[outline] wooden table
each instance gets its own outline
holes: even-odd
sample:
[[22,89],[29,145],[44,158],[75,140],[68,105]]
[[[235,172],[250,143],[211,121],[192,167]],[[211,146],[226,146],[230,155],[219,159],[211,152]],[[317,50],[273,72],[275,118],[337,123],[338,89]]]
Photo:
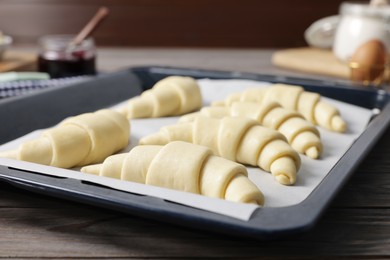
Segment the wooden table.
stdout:
[[[34,194],[16,189],[5,184],[0,184],[0,258],[7,258],[95,258],[111,259],[120,258],[166,258],[229,258],[240,259],[245,257],[258,258],[312,258],[317,255],[356,257],[371,259],[390,258],[390,132],[387,131],[368,157],[362,163],[356,172],[338,195],[316,226],[306,233],[299,234],[276,241],[259,241],[228,236],[176,226],[131,216],[108,210]],[[98,65],[101,70],[112,71],[135,65],[166,65],[277,74],[295,74],[273,68],[270,63],[271,50],[221,50],[199,49],[101,49],[99,53]]]

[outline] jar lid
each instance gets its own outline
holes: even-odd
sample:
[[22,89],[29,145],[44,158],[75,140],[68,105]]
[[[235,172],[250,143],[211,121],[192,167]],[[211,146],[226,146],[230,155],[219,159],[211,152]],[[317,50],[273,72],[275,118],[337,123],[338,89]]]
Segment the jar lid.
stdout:
[[360,16],[377,18],[386,19],[386,20],[390,19],[390,5],[382,6],[378,6],[361,3],[345,2],[341,4],[340,9],[340,14],[343,15],[355,15]]

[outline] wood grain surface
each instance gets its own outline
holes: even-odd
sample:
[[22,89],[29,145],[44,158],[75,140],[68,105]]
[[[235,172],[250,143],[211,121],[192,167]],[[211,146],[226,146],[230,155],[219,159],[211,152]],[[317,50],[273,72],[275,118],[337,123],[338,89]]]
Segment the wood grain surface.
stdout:
[[36,69],[36,63],[37,57],[36,53],[32,52],[26,52],[12,51],[6,50],[4,54],[4,56],[0,61],[0,72],[15,71],[21,71],[32,70]]
[[347,63],[342,62],[333,54],[332,50],[328,50],[306,47],[300,48],[293,48],[282,50],[275,52],[272,58],[272,61],[274,65],[284,68],[305,73],[335,77],[343,79],[350,79],[350,69]]
[[315,21],[326,16],[338,14],[339,5],[344,0],[332,0],[322,1],[300,0],[293,1],[285,0],[262,1],[254,0],[210,0],[150,0],[146,1],[138,0],[39,0],[0,0],[0,29],[6,33],[12,35],[17,43],[36,43],[39,37],[46,34],[76,34],[101,5],[107,6],[110,10],[110,14],[106,21],[101,25],[94,35],[99,45],[144,46],[150,46],[243,47],[294,47],[306,45],[303,35],[304,31]]
[[[305,233],[297,234],[274,241],[260,241],[192,229],[140,218],[112,211],[35,194],[15,188],[0,182],[0,258],[37,259],[45,258],[72,259],[195,259],[199,258],[216,259],[341,259],[390,259],[390,130],[387,130],[368,156],[362,163],[314,227]],[[101,69],[117,69],[128,65],[163,64],[194,67],[229,69],[253,72],[274,72],[278,74],[286,72],[272,68],[270,58],[273,52],[256,50],[243,51],[223,50],[189,50],[133,49],[110,49],[99,52]],[[222,61],[212,57],[224,54]]]

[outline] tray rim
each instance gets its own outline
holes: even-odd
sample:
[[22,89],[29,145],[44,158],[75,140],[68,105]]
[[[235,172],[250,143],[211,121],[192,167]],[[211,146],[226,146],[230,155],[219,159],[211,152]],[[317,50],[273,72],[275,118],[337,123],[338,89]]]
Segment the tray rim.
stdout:
[[[149,197],[145,198],[138,195],[116,191],[106,188],[91,186],[85,191],[85,184],[72,180],[65,181],[47,176],[42,176],[33,174],[27,175],[22,171],[0,166],[0,179],[12,184],[17,187],[66,199],[80,201],[90,204],[114,209],[135,215],[164,221],[172,223],[241,236],[248,236],[260,239],[271,239],[307,230],[314,226],[333,198],[359,165],[359,161],[367,155],[376,142],[388,127],[390,123],[390,104],[388,104],[388,94],[386,93],[385,106],[381,113],[374,118],[363,133],[353,144],[324,179],[311,193],[305,200],[298,204],[290,206],[277,208],[260,208],[256,210],[248,222],[197,209],[190,208],[184,205],[175,205],[157,198]],[[151,75],[157,72],[163,75],[179,75],[192,76],[207,75],[212,77],[229,78],[239,78],[261,80],[265,78],[284,83],[299,82],[300,78],[296,78],[248,73],[205,70],[156,66],[135,67],[124,70],[118,73],[135,73],[139,78],[142,73]],[[319,87],[330,87],[334,89],[342,89],[348,92],[357,90],[355,88],[332,83],[328,85],[323,81],[301,79],[306,83],[301,85],[309,84]],[[15,99],[21,101],[40,95],[36,94]],[[377,93],[377,89],[364,89],[362,93]],[[107,77],[118,75],[117,71],[108,75]],[[64,184],[69,190],[65,190],[60,186]],[[125,201],[114,196],[126,197]],[[312,207],[320,203],[321,207]],[[108,196],[105,190],[110,190]],[[366,149],[357,149],[365,146]],[[147,201],[146,205],[141,203]]]

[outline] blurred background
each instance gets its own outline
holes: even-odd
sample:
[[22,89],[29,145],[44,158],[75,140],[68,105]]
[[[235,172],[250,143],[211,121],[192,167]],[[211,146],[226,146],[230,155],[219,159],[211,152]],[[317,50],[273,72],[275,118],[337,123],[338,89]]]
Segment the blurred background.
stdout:
[[319,19],[327,16],[337,14],[341,0],[324,0],[320,1],[306,0],[274,0],[270,1],[246,0],[122,0],[0,0],[0,28],[4,34],[12,35],[15,44],[36,44],[39,37],[48,34],[76,34],[96,11],[99,6],[107,6],[110,10],[110,17],[99,28],[93,36],[99,46],[201,47],[268,48],[298,47],[307,45],[303,36],[304,31],[310,24]]

